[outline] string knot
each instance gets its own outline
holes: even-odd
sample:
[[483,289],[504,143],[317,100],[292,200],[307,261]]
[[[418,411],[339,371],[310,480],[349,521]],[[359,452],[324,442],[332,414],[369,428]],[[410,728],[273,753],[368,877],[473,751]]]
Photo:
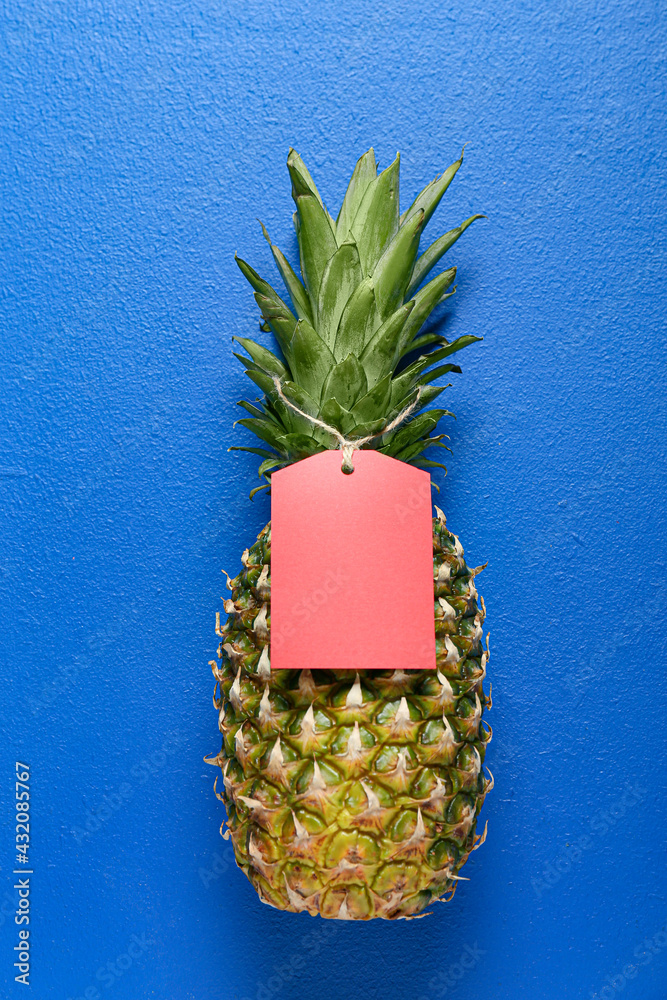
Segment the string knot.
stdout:
[[299,408],[285,396],[280,379],[274,375],[273,380],[278,395],[289,408],[313,424],[325,430],[337,439],[339,449],[342,453],[342,462],[341,469],[344,474],[354,473],[353,456],[354,450],[359,450],[367,443],[393,430],[407,419],[418,406],[422,391],[422,386],[418,387],[415,399],[406,407],[390,422],[383,428],[373,434],[358,439],[348,439],[336,428],[319,419],[312,416]]
[[356,447],[354,442],[350,442],[348,441],[341,445],[342,457],[342,464],[341,468],[343,473],[350,474],[354,471],[353,460],[352,462],[353,453]]

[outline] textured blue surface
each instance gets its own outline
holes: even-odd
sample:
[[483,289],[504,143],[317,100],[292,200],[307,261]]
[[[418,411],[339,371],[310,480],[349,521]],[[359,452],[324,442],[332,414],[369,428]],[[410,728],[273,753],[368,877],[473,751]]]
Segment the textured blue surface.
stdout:
[[[490,997],[499,1000],[622,997],[661,1000],[667,995],[665,836],[665,533],[664,232],[664,14],[656,2],[515,0],[497,5],[456,1],[424,10],[411,3],[160,2],[38,0],[2,7],[2,405],[0,417],[2,680],[0,979],[3,997],[28,995],[13,981],[13,760],[25,758],[33,770],[32,997],[191,1000]],[[486,337],[460,357],[465,371],[447,397],[459,418],[452,428],[454,452],[439,500],[473,564],[490,560],[480,583],[490,613],[494,739],[488,759],[497,784],[484,809],[491,828],[454,900],[423,921],[350,925],[275,912],[260,904],[217,832],[223,815],[202,757],[219,746],[208,661],[217,645],[212,626],[225,578],[268,517],[268,500],[246,498],[256,479],[253,459],[225,449],[246,435],[230,429],[246,387],[229,338],[257,330],[256,306],[232,258],[236,249],[268,274],[272,265],[255,217],[260,216],[279,245],[294,250],[285,156],[291,143],[303,154],[330,205],[336,209],[356,157],[373,143],[382,167],[401,149],[403,201],[455,158],[466,140],[466,161],[431,226],[435,235],[478,210],[488,213],[451,252],[461,278],[446,330]]]

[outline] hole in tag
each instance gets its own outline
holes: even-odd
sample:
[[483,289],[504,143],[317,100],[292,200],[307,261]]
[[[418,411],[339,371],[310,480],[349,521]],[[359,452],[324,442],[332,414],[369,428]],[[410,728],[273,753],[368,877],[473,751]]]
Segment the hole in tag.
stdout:
[[347,444],[344,444],[341,449],[342,453],[342,458],[341,471],[348,476],[354,472],[353,460],[354,448]]

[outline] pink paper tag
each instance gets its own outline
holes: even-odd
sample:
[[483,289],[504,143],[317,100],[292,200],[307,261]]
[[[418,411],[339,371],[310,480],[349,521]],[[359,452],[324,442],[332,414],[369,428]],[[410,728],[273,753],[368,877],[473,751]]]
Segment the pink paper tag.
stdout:
[[430,474],[370,449],[353,453],[354,472],[348,475],[341,472],[341,451],[325,451],[274,473],[271,478],[271,668],[276,669],[435,669],[435,639]]

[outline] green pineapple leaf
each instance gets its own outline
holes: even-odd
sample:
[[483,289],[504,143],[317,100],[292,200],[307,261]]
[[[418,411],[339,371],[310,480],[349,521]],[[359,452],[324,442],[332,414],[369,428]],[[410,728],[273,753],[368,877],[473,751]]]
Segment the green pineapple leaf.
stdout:
[[398,451],[386,452],[399,461],[412,462],[416,457],[421,455],[424,451],[423,444],[420,440]]
[[319,401],[321,397],[321,391],[329,372],[336,364],[334,356],[312,326],[301,319],[297,324],[292,340],[289,346],[290,366],[294,381],[304,388],[313,398]]
[[263,234],[271,249],[273,256],[286,288],[299,317],[307,320],[312,323],[313,319],[310,301],[305,288],[287,260],[277,246],[273,245],[264,225],[260,222]]
[[[420,386],[420,407],[424,407],[429,405],[445,390],[446,386],[439,386],[428,385],[424,386]],[[454,415],[448,412],[444,415],[450,416]]]
[[249,496],[250,500],[253,500],[255,495],[263,490],[270,489],[270,483],[266,483],[251,490]]
[[351,232],[357,245],[363,270],[365,275],[371,274],[387,246],[398,230],[399,214],[399,172],[400,158],[398,154],[391,165],[369,184],[351,226]]
[[240,269],[255,291],[255,298],[261,310],[263,319],[266,321],[278,340],[281,349],[285,354],[285,346],[291,340],[296,322],[296,318],[289,308],[271,286],[263,279],[244,261],[236,254],[235,259]]
[[449,365],[441,366],[433,370],[429,371],[419,379],[418,384],[421,385],[425,385],[451,372],[462,374],[462,369],[457,364],[450,364]]
[[[450,436],[443,433],[438,435],[424,438],[423,442],[425,451],[428,448],[436,447],[444,449],[451,453],[452,449],[448,445],[444,444],[444,440],[450,440]],[[443,411],[443,415],[448,414],[448,411]]]
[[358,359],[353,354],[349,354],[344,360],[331,369],[326,379],[322,392],[322,400],[327,400],[334,397],[342,407],[349,410],[361,396],[367,392],[367,381],[364,368]]
[[417,416],[407,424],[392,432],[390,443],[392,453],[397,454],[407,446],[418,440],[423,444],[421,440],[435,428],[439,420],[444,414],[445,410],[432,410]]
[[437,177],[420,193],[406,212],[401,217],[401,224],[403,224],[421,209],[424,213],[424,229],[463,161],[463,151],[460,158],[456,161],[441,175]]
[[352,242],[346,242],[340,246],[326,264],[320,286],[317,314],[318,332],[329,348],[334,349],[340,319],[347,303],[362,280],[361,268],[357,246]]
[[[237,257],[238,266],[252,287],[261,313],[261,329],[273,331],[283,357],[248,337],[235,338],[245,354],[237,354],[248,376],[263,393],[262,399],[240,403],[248,416],[236,422],[253,432],[268,448],[254,449],[263,460],[259,474],[268,480],[276,468],[337,445],[341,434],[354,439],[376,436],[367,446],[420,465],[427,462],[421,455],[426,448],[445,447],[441,435],[430,435],[440,416],[454,416],[447,411],[427,409],[448,386],[433,384],[461,367],[445,359],[480,338],[468,334],[450,343],[434,329],[422,329],[435,309],[454,293],[455,267],[426,280],[435,265],[480,215],[474,215],[442,236],[418,257],[420,236],[461,163],[460,158],[421,192],[404,215],[399,216],[399,157],[379,175],[372,148],[358,160],[337,219],[333,221],[300,155],[290,149],[288,164],[296,210],[293,217],[298,240],[302,280],[261,226],[293,308],[248,263]],[[402,423],[388,434],[384,429],[399,417]]]
[[313,437],[306,434],[298,433],[290,433],[284,436],[285,444],[290,454],[298,459],[307,457],[320,451],[319,442]]
[[262,327],[263,330],[273,332],[285,357],[288,357],[288,346],[293,335],[296,324],[296,320],[291,312],[286,313],[273,303],[273,301],[255,292],[255,298],[266,321],[266,325]]
[[287,305],[278,295],[269,283],[264,280],[250,265],[237,255],[235,255],[235,260],[240,269],[257,294],[263,297],[263,299],[272,304],[275,309],[286,316],[290,316],[296,323],[296,319]]
[[359,421],[368,421],[373,419],[375,414],[386,412],[391,396],[391,375],[387,374],[384,378],[377,383],[373,388],[356,402],[352,409],[352,414],[355,419]]
[[427,468],[439,468],[447,472],[447,466],[443,463],[415,456],[411,463],[418,467]]
[[403,374],[420,374],[433,364],[438,361],[453,354],[475,342],[481,341],[483,338],[476,337],[472,335],[463,335],[451,343],[427,354],[418,359],[406,368]]
[[300,195],[296,200],[299,219],[298,239],[300,251],[302,272],[311,303],[315,306],[318,300],[321,279],[326,265],[337,249],[336,239],[328,216],[321,204],[313,195]]
[[320,413],[320,417],[329,425],[336,428],[341,434],[346,435],[351,434],[355,427],[355,419],[348,409],[342,406],[336,398],[332,397],[326,399],[321,408]]
[[360,359],[365,369],[369,385],[373,385],[393,370],[397,361],[397,347],[401,333],[414,307],[414,302],[409,302],[404,305],[382,324],[365,348]]
[[409,298],[422,282],[428,273],[474,221],[481,218],[487,218],[482,214],[475,214],[460,225],[446,233],[432,244],[417,260],[415,264],[409,286],[406,293]]
[[286,449],[285,442],[285,436],[278,431],[275,427],[268,419],[248,418],[244,418],[237,421],[238,424],[253,432],[258,437],[277,451],[284,453]]
[[245,400],[237,401],[237,405],[242,408],[252,416],[264,419],[265,415],[265,411],[264,410]]
[[434,332],[430,332],[417,337],[408,344],[402,352],[401,357],[405,357],[410,354],[427,346],[438,344],[444,347],[448,342],[443,336]]
[[273,377],[268,374],[263,370],[246,359],[243,359],[246,365],[246,369],[245,373],[265,394],[270,395],[274,389]]
[[292,381],[284,379],[281,383],[281,390],[286,398],[304,412],[313,416],[317,416],[319,407],[317,402],[303,387]]
[[367,189],[377,175],[377,171],[374,151],[372,147],[367,153],[363,154],[356,164],[343,201],[337,220],[337,234],[340,242],[347,239],[353,222]]
[[258,470],[258,475],[261,477],[266,475],[266,473],[271,471],[278,467],[281,467],[285,465],[285,459],[274,458],[270,458],[261,463]]
[[275,452],[253,447],[241,446],[231,446],[226,450],[231,451],[239,451],[248,452],[264,458],[273,458],[277,457]]
[[355,351],[360,352],[372,336],[377,317],[374,290],[372,280],[368,278],[361,282],[344,307],[339,323],[333,350],[336,360],[342,360],[350,353]]
[[288,154],[287,165],[292,183],[292,194],[295,202],[300,195],[314,195],[324,209],[324,204],[317,188],[304,162],[298,153],[291,147]]
[[372,277],[378,309],[381,319],[384,320],[396,310],[404,300],[417,253],[424,216],[423,212],[419,211],[400,229],[383,254],[375,268]]
[[290,431],[298,431],[309,432],[311,426],[307,419],[296,413],[287,406],[283,400],[279,397],[272,377],[263,372],[247,370],[246,374],[265,394],[264,406],[266,410],[261,415],[274,422],[278,428]]
[[255,363],[268,373],[276,376],[282,379],[288,374],[286,367],[272,352],[248,338],[233,337],[247,352]]
[[456,276],[456,268],[451,268],[433,279],[417,293],[415,297],[410,301],[414,303],[414,308],[410,317],[403,330],[399,349],[401,353],[420,331],[422,327],[433,311],[442,301],[444,295],[451,286]]
[[[372,435],[380,435],[388,423],[384,417],[375,420],[359,423],[355,423],[354,430],[354,438],[357,439]],[[373,444],[369,446],[372,448]]]

